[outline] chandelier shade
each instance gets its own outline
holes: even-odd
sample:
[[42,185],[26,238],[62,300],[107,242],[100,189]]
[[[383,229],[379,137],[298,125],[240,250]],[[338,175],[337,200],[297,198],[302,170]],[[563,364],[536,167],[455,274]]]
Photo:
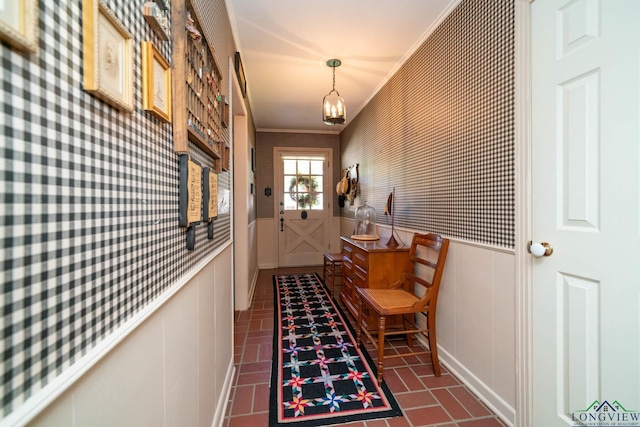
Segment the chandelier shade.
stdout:
[[333,85],[332,89],[323,99],[322,116],[323,114],[323,122],[328,125],[343,124],[346,120],[346,105],[344,100],[335,88],[335,68],[341,65],[341,61],[337,59],[331,59],[327,61],[327,65],[333,69]]

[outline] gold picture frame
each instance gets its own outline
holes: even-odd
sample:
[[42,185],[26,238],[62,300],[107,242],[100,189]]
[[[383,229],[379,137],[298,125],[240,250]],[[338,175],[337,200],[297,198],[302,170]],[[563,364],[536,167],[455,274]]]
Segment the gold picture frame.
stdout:
[[37,51],[38,43],[37,37],[38,25],[38,0],[11,0],[9,1],[0,1],[0,40],[3,40],[18,50],[34,53]]
[[133,58],[133,36],[108,8],[102,0],[83,0],[83,40],[84,89],[90,93],[122,111],[133,112],[133,72],[132,68]]
[[158,118],[166,122],[171,122],[171,67],[152,42],[142,41],[142,91],[143,109],[149,112]]

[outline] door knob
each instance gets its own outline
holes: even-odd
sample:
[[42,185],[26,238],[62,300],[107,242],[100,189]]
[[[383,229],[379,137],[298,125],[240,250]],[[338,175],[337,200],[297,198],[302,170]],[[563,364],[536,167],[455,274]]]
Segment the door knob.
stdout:
[[553,251],[553,247],[547,242],[533,243],[530,240],[528,243],[528,252],[537,257],[548,256],[552,255]]

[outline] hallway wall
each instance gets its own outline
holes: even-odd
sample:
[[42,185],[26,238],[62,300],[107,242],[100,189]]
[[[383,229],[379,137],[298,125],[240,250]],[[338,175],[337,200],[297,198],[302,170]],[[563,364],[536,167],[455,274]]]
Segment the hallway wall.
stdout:
[[514,2],[510,0],[498,0],[490,2],[462,1],[429,36],[340,134],[342,168],[358,163],[360,175],[360,193],[355,206],[342,209],[341,216],[352,217],[356,206],[366,201],[381,214],[389,193],[395,188],[395,224],[401,227],[432,230],[460,239],[498,247],[513,248],[515,236],[515,116],[514,108],[515,84],[515,15]]
[[181,288],[110,351],[61,395],[29,425],[47,427],[92,426],[98,427],[129,426],[195,426],[208,427],[221,424],[224,417],[228,394],[234,376],[232,336],[233,314],[230,265],[233,250],[229,244]]
[[437,315],[438,346],[443,363],[476,392],[508,423],[515,421],[515,255],[515,119],[514,106],[515,86],[514,65],[515,15],[514,2],[510,0],[483,2],[463,0],[443,21],[340,134],[342,168],[359,163],[360,193],[354,205],[341,209],[341,231],[344,236],[352,234],[355,208],[366,201],[376,209],[381,239],[386,241],[390,236],[389,218],[383,214],[388,194],[395,188],[395,226],[409,245],[413,232],[436,232],[452,240],[443,280]]
[[[142,16],[141,3],[119,0],[104,0],[107,7],[132,35],[133,113],[121,112],[83,90],[83,0],[63,0],[56,2],[38,2],[38,52],[28,55],[0,43],[0,145],[2,176],[2,281],[0,325],[4,331],[0,425],[26,422],[49,404],[49,411],[66,413],[68,402],[73,401],[76,420],[82,420],[83,410],[105,406],[105,419],[130,416],[142,425],[155,425],[156,417],[200,417],[201,425],[211,425],[233,358],[213,345],[232,348],[232,278],[230,273],[231,215],[221,213],[214,222],[214,239],[208,240],[206,226],[197,226],[195,250],[187,251],[185,230],[178,226],[178,157],[174,151],[172,125],[158,120],[142,109],[141,41],[152,41],[164,57],[170,60],[172,45],[159,39]],[[195,0],[223,76],[222,93],[228,95],[228,57],[234,58],[235,48],[224,0]],[[192,413],[193,404],[172,388],[181,386],[190,398],[197,397],[208,413]],[[203,166],[213,166],[213,160],[192,144],[188,153]],[[147,399],[160,412],[131,408],[137,399]],[[229,172],[219,174],[219,192],[231,189]],[[200,375],[207,384],[194,382]],[[228,143],[229,129],[222,134]]]

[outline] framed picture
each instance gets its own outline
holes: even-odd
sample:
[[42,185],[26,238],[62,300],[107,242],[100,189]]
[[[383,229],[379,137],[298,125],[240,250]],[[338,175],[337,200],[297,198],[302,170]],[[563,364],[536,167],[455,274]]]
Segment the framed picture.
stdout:
[[203,200],[202,183],[202,168],[200,163],[190,158],[189,154],[180,154],[179,161],[179,204],[178,208],[179,214],[179,227],[186,227],[186,245],[188,250],[194,250],[195,246],[195,226],[201,223],[202,215],[202,204]]
[[143,109],[151,113],[158,118],[167,122],[171,122],[171,75],[169,63],[166,61],[152,42],[146,41],[142,43],[142,87]]
[[179,226],[184,227],[188,227],[199,224],[202,218],[202,168],[199,162],[193,160],[188,154],[180,154],[180,161],[179,210]]
[[5,41],[18,50],[34,53],[37,49],[38,9],[38,0],[0,0],[0,39]]
[[217,218],[218,214],[218,175],[210,167],[205,167],[203,170],[203,222],[207,223],[207,233],[208,239],[214,239],[214,233],[213,220]]
[[203,222],[208,222],[217,218],[218,214],[218,175],[210,167],[205,167],[203,170]]
[[252,146],[251,151],[251,160],[250,158],[251,164],[251,171],[255,172],[255,160],[256,162],[255,155],[255,150]]
[[132,36],[128,31],[109,9],[102,0],[83,0],[83,39],[84,89],[118,109],[129,112],[133,112],[133,72],[132,67],[133,53]]
[[234,62],[236,74],[238,79],[243,98],[246,98],[246,80],[241,59],[239,52],[235,52],[235,60]]

